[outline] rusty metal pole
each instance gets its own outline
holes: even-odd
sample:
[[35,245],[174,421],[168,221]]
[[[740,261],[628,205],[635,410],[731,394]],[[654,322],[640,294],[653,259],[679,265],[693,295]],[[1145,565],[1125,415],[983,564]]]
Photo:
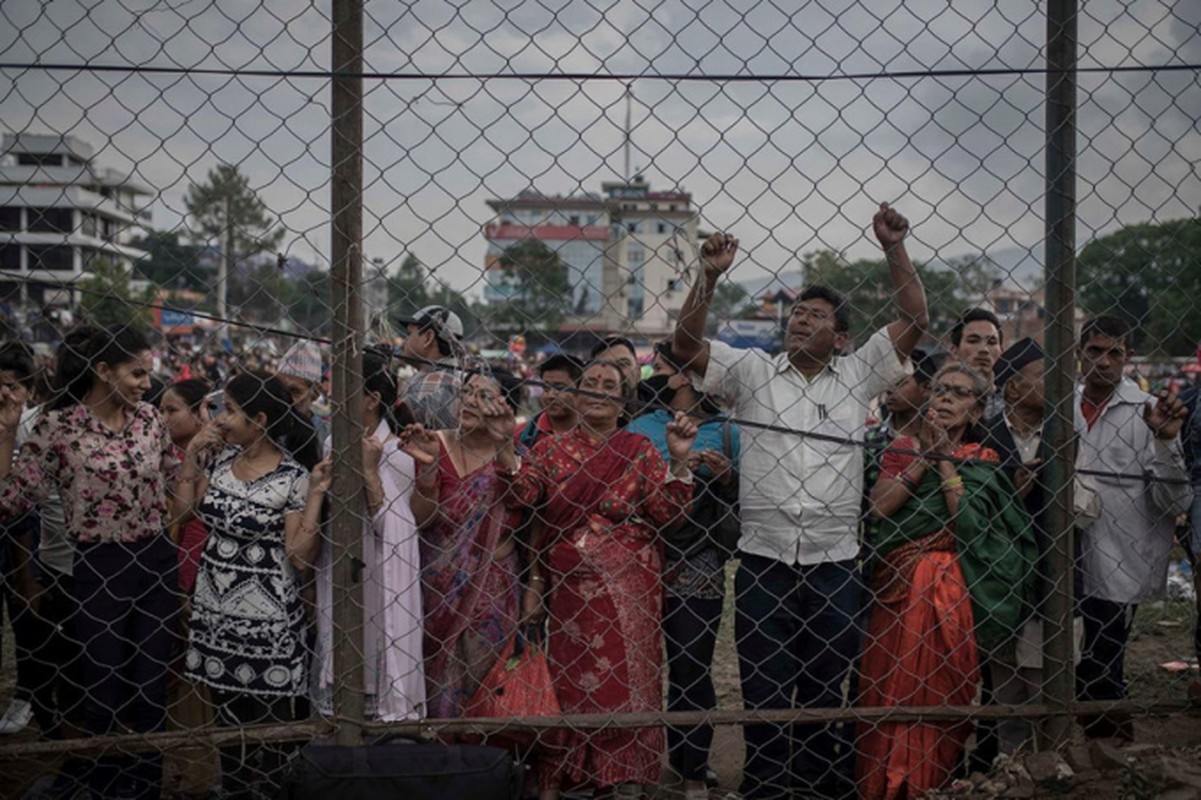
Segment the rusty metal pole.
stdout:
[[[1043,473],[1050,502],[1045,518],[1050,547],[1045,568],[1050,589],[1045,601],[1043,703],[1052,708],[1067,709],[1075,700],[1075,672],[1073,655],[1074,483],[1076,440],[1074,421],[1076,249],[1076,94],[1077,0],[1049,0],[1047,8],[1047,47],[1045,181],[1046,366],[1045,379],[1046,415],[1044,451],[1049,455]],[[1044,748],[1061,748],[1070,742],[1073,718],[1060,715],[1045,718],[1040,728],[1040,745]]]
[[363,11],[362,0],[332,0],[332,56],[331,197],[332,228],[331,255],[333,450],[333,474],[330,494],[331,532],[333,545],[334,709],[338,721],[334,740],[343,747],[361,744],[364,713],[362,587],[360,582],[363,516],[366,508],[362,454],[362,350],[364,338],[364,317],[362,299],[362,142],[363,138],[362,81]]

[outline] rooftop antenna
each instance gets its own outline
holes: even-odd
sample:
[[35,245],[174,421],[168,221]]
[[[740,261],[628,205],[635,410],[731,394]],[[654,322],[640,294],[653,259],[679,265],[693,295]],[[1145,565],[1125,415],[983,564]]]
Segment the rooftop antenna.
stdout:
[[632,110],[632,81],[626,84],[625,98],[626,100],[626,112],[624,132],[624,172],[623,176],[626,183],[629,183],[631,179],[631,156],[630,152],[631,144]]

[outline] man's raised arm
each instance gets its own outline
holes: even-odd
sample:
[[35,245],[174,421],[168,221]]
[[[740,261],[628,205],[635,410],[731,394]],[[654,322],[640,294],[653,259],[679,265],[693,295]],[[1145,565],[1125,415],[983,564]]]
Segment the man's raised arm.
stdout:
[[873,230],[886,254],[896,302],[900,313],[899,318],[888,326],[889,335],[900,358],[906,361],[927,329],[929,322],[925,292],[919,276],[910,259],[903,242],[909,231],[909,224],[906,218],[886,203],[882,203],[873,219]]
[[672,348],[674,357],[692,372],[703,377],[707,369],[709,356],[709,347],[703,336],[709,309],[717,283],[721,276],[732,264],[738,248],[738,240],[727,233],[719,232],[708,238],[701,247],[701,271],[682,308],[673,337]]

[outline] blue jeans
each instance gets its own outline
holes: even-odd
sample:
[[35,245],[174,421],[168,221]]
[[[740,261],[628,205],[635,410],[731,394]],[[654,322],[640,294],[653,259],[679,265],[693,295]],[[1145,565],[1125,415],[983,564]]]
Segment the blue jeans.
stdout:
[[[844,704],[842,684],[857,654],[861,634],[857,623],[862,595],[861,580],[854,561],[832,562],[810,565],[794,565],[744,553],[736,577],[736,638],[744,703],[750,709],[831,708]],[[840,797],[850,791],[850,777],[838,774],[838,739],[834,725],[816,724],[779,725],[750,724],[745,728],[746,756],[741,794],[749,798],[787,797],[792,790]]]

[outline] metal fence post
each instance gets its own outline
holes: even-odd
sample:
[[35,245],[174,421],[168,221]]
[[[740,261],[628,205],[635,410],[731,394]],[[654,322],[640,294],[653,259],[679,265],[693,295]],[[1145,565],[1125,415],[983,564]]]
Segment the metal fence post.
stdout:
[[[1047,416],[1045,436],[1049,456],[1044,473],[1050,502],[1046,515],[1047,532],[1051,545],[1046,567],[1050,588],[1045,604],[1043,697],[1046,705],[1066,708],[1075,700],[1075,674],[1073,656],[1073,592],[1074,516],[1073,487],[1076,443],[1074,430],[1076,243],[1075,236],[1076,188],[1075,184],[1077,3],[1073,0],[1049,0],[1047,12],[1047,60],[1045,178],[1046,369],[1045,382]],[[1070,716],[1046,717],[1041,728],[1041,746],[1056,749],[1069,743],[1073,721]]]
[[362,454],[362,351],[364,332],[362,295],[362,74],[363,11],[361,0],[334,0],[332,8],[332,78],[331,284],[332,318],[333,482],[331,494],[331,529],[333,542],[334,700],[338,724],[335,737],[338,744],[346,746],[360,744],[364,711],[362,636],[363,615],[360,573],[363,516],[366,512]]

